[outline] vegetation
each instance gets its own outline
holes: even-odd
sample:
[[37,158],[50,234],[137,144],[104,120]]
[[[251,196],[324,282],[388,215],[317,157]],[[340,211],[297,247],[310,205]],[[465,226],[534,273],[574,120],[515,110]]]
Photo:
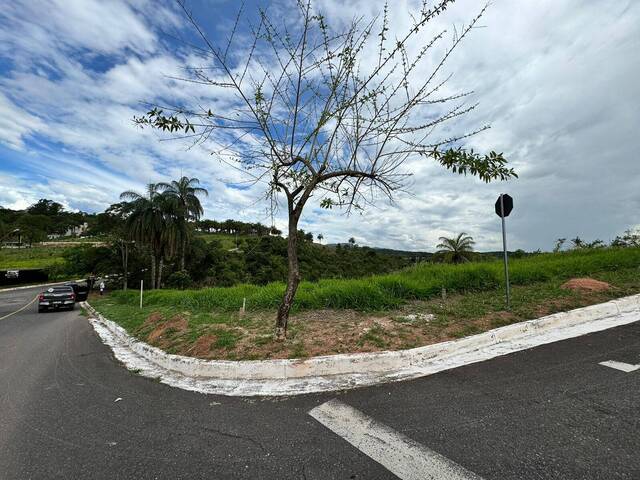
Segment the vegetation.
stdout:
[[87,214],[65,211],[62,204],[46,199],[42,199],[30,206],[24,211],[15,211],[0,207],[0,242],[22,242],[29,245],[46,240],[49,235],[62,235],[72,228],[78,227],[84,223]]
[[274,235],[282,235],[281,231],[274,227],[270,227],[263,225],[260,223],[248,223],[230,219],[220,222],[214,220],[204,219],[206,220],[196,221],[196,228],[200,231],[212,233],[224,233],[232,235],[253,235],[257,236]]
[[64,255],[64,249],[53,247],[43,247],[39,248],[17,249],[4,249],[0,250],[0,270],[5,269],[49,269],[53,267],[57,267],[64,264],[65,260]]
[[616,237],[611,244],[611,246],[618,247],[640,247],[640,231],[634,231],[630,229],[626,230],[622,236],[616,236]]
[[[162,284],[175,288],[190,288],[206,286],[230,286],[242,283],[266,284],[275,281],[285,281],[287,277],[287,240],[276,234],[279,230],[256,223],[247,223],[229,219],[224,221],[207,220],[189,221],[188,225],[201,231],[188,232],[187,243],[180,242],[178,233],[172,233],[173,244],[172,251],[179,252],[186,247],[184,269],[180,257],[167,254],[166,237],[159,240],[162,253]],[[134,201],[113,204],[102,213],[81,215],[92,237],[69,237],[55,239],[55,246],[42,246],[35,244],[30,248],[4,248],[0,250],[0,266],[9,269],[42,268],[47,270],[51,279],[90,274],[110,275],[109,288],[127,288],[127,282],[145,280],[145,285],[151,285],[151,277],[158,278],[158,271],[153,275],[149,266],[152,262],[153,252],[143,230],[136,232],[133,228],[144,215],[142,209],[132,215],[136,206]],[[410,252],[386,251],[364,247],[347,248],[343,245],[326,246],[313,243],[313,234],[299,229],[298,238],[300,249],[300,270],[305,279],[313,281],[325,278],[352,278],[398,270],[428,257],[424,254],[415,255]],[[30,215],[26,212],[3,210],[13,220]],[[169,217],[160,218],[160,231],[167,235]],[[158,200],[170,207],[170,198],[158,196]],[[150,194],[146,194],[138,206],[144,206]],[[161,195],[158,188],[153,187],[154,195]],[[11,228],[16,224],[7,221],[6,225]]]
[[[457,292],[488,291],[500,287],[503,283],[502,262],[467,263],[459,265],[433,264],[420,264],[396,273],[376,275],[358,279],[327,279],[316,282],[301,282],[296,309],[351,309],[363,311],[377,311],[397,307],[406,301],[430,299],[441,294],[442,288],[451,293]],[[640,264],[640,248],[608,248],[596,250],[578,250],[557,254],[543,254],[515,260],[510,264],[510,277],[513,285],[526,285],[558,278],[562,279],[618,269],[638,268]],[[282,282],[274,282],[263,286],[246,284],[225,288],[209,288],[183,291],[171,290],[149,292],[145,297],[147,306],[173,306],[178,309],[229,312],[237,311],[246,299],[246,309],[254,311],[276,309],[285,286]],[[135,292],[113,292],[113,300],[135,306],[138,300]]]
[[475,243],[472,237],[463,232],[456,237],[452,238],[440,237],[440,242],[437,246],[437,248],[441,249],[438,253],[442,254],[445,261],[449,263],[453,263],[457,264],[471,261],[473,257],[473,247]]
[[192,228],[190,222],[198,221],[204,212],[201,204],[198,195],[208,196],[208,192],[205,188],[199,187],[199,180],[196,178],[190,178],[183,176],[178,181],[174,180],[169,183],[163,183],[157,184],[164,190],[163,194],[173,200],[173,209],[175,212],[175,218],[176,226],[180,239],[181,246],[180,255],[180,269],[185,271],[185,260],[187,248],[187,242],[191,238]]
[[[318,197],[322,207],[362,208],[403,189],[411,172],[403,170],[403,164],[411,157],[428,157],[452,172],[476,176],[484,181],[505,180],[516,176],[502,155],[495,152],[483,155],[461,147],[462,140],[488,127],[452,134],[446,123],[475,109],[475,105],[454,104],[470,93],[445,91],[442,69],[450,55],[473,30],[486,8],[454,34],[449,45],[444,45],[446,32],[436,33],[424,47],[416,50],[413,44],[424,41],[418,37],[454,0],[440,0],[430,7],[425,3],[402,33],[392,39],[388,37],[389,4],[378,19],[368,23],[356,18],[345,24],[329,25],[327,19],[308,2],[298,2],[285,22],[261,8],[259,24],[252,25],[250,38],[236,38],[234,26],[227,42],[217,43],[207,37],[183,2],[179,3],[203,45],[196,48],[210,58],[218,75],[211,76],[211,66],[194,65],[184,69],[193,76],[184,80],[215,89],[224,88],[226,98],[233,102],[233,115],[202,106],[172,108],[156,104],[145,114],[134,119],[142,127],[151,127],[204,143],[209,139],[224,139],[225,148],[211,153],[245,173],[248,181],[266,183],[272,209],[284,202],[288,219],[287,238],[287,280],[276,318],[276,337],[286,336],[288,318],[301,281],[298,235],[298,224],[311,197]],[[377,52],[377,61],[372,62],[371,51]]]
[[[271,284],[261,287],[247,285],[191,291],[154,291],[145,296],[145,307],[139,310],[136,294],[117,292],[108,297],[92,300],[92,304],[109,318],[116,321],[133,334],[171,352],[208,358],[238,359],[304,357],[310,355],[407,348],[478,333],[493,328],[634,293],[640,291],[640,248],[608,248],[531,256],[513,261],[512,310],[505,312],[500,262],[466,263],[458,265],[422,264],[397,273],[354,280],[333,280],[301,284],[299,299],[293,312],[290,334],[285,342],[276,342],[270,333],[273,319],[284,284]],[[603,292],[585,292],[560,288],[569,277],[587,276],[610,283],[613,288]],[[239,309],[246,296],[248,312],[241,314]],[[447,289],[447,299],[441,297],[442,287]],[[179,319],[182,323],[180,328],[175,328]]]
[[181,254],[181,270],[184,270],[187,245],[193,226],[190,222],[199,218],[203,210],[197,195],[205,195],[209,192],[205,189],[198,187],[199,179],[183,177],[179,180],[168,183],[149,184],[145,195],[130,191],[123,192],[120,196],[122,200],[128,200],[123,209],[126,236],[144,245],[148,246],[151,252],[151,289],[162,287],[162,280],[164,260],[172,258],[180,244]]

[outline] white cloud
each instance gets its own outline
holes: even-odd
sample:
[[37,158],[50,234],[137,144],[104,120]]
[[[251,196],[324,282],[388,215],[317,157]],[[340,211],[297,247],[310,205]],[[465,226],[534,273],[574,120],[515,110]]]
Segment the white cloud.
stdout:
[[[469,141],[475,149],[504,151],[521,176],[517,181],[488,185],[447,172],[429,160],[412,159],[405,165],[414,175],[409,194],[400,194],[393,205],[384,204],[351,217],[309,205],[300,227],[325,235],[325,242],[342,242],[353,235],[362,244],[432,251],[439,236],[465,231],[475,237],[481,249],[497,249],[500,245],[499,222],[492,209],[499,192],[507,191],[515,197],[515,209],[508,224],[512,248],[550,248],[556,237],[610,238],[640,221],[639,166],[635,151],[636,130],[640,124],[639,97],[640,5],[634,2],[532,1],[511,2],[500,0],[493,3],[480,25],[452,57],[445,70],[453,73],[450,90],[474,90],[479,109],[455,124],[454,131],[467,131],[488,121],[493,128]],[[3,171],[0,187],[0,205],[23,206],[45,195],[75,208],[100,209],[115,201],[121,191],[182,174],[200,177],[212,193],[205,203],[207,216],[269,222],[260,184],[242,190],[229,185],[244,180],[238,172],[212,159],[209,148],[198,146],[190,149],[181,141],[161,141],[162,135],[133,127],[132,116],[144,110],[138,101],[164,99],[230,109],[229,96],[216,97],[208,88],[173,81],[168,76],[181,75],[183,66],[204,61],[183,49],[167,49],[158,30],[184,28],[174,10],[152,1],[122,2],[34,0],[23,5],[9,4],[0,13],[0,113],[0,142],[14,149],[28,149],[26,139],[32,139],[37,150],[23,160],[34,178]],[[353,15],[373,15],[381,10],[383,2],[322,0],[321,5],[330,21],[346,21]],[[426,35],[468,21],[480,7],[475,1],[458,1]],[[392,29],[409,24],[409,12],[416,9],[416,1],[390,2]],[[284,227],[282,213],[275,221],[280,228]]]
[[24,146],[24,137],[43,128],[43,124],[40,119],[19,108],[4,95],[0,91],[0,141],[16,149],[22,149]]

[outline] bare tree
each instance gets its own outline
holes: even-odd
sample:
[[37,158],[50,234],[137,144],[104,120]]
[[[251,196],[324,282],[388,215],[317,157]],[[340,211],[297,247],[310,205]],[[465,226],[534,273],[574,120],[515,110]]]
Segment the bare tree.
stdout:
[[415,12],[409,29],[389,39],[388,5],[380,16],[370,21],[358,17],[343,27],[330,28],[327,18],[308,1],[298,0],[285,17],[260,10],[257,21],[249,22],[250,38],[237,28],[244,14],[240,11],[227,41],[218,44],[208,38],[182,0],[177,0],[204,45],[195,47],[203,59],[203,65],[188,67],[184,81],[232,92],[234,101],[228,109],[213,111],[205,106],[191,108],[152,104],[148,113],[134,119],[139,126],[149,126],[191,139],[195,144],[209,142],[216,157],[242,171],[254,182],[263,183],[273,208],[277,208],[281,199],[285,202],[288,219],[288,281],[276,319],[276,337],[285,337],[289,314],[300,280],[296,231],[305,206],[314,196],[323,208],[344,207],[348,213],[354,208],[363,208],[381,198],[391,198],[406,187],[410,172],[403,166],[408,159],[420,156],[433,159],[451,171],[476,176],[487,182],[516,176],[501,154],[480,155],[462,147],[461,141],[487,128],[483,126],[455,135],[437,136],[437,128],[473,110],[477,104],[468,105],[465,98],[472,92],[450,92],[443,68],[451,54],[471,31],[487,7],[482,8],[473,20],[449,36],[446,30],[438,31],[425,40],[426,26],[445,11],[454,0],[440,0],[430,7],[424,2],[421,9]]

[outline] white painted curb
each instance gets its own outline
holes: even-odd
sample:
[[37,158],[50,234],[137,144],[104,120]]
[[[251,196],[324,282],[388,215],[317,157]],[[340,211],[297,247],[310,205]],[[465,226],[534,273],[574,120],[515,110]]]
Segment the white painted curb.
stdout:
[[16,287],[4,288],[0,288],[0,293],[4,292],[20,290],[36,288],[43,287],[59,285],[66,283],[75,281],[76,282],[84,281],[84,279],[78,279],[76,280],[66,280],[57,282],[41,284],[28,285]]
[[464,338],[407,350],[325,356],[294,360],[232,361],[211,361],[170,354],[133,338],[120,326],[102,316],[85,301],[84,305],[95,318],[88,319],[104,343],[111,347],[116,357],[128,368],[172,386],[204,393],[238,396],[265,396],[290,395],[339,390],[415,378],[554,342],[631,323],[640,320],[640,294],[604,303],[514,324]]

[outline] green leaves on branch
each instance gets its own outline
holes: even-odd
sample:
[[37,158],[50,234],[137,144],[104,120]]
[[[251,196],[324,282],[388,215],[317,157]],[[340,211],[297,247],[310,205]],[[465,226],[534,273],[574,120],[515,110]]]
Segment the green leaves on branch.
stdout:
[[[134,116],[134,122],[141,127],[148,126],[161,130],[170,132],[183,131],[186,133],[191,132],[195,133],[195,126],[186,119],[183,121],[179,119],[176,115],[164,116],[162,109],[154,108],[139,118]],[[211,115],[211,111],[209,110],[208,114]]]
[[323,198],[320,203],[320,207],[326,209],[332,209],[333,206],[336,205],[336,202],[330,198]]
[[463,175],[470,174],[477,177],[487,183],[493,180],[507,180],[511,178],[519,178],[513,169],[507,167],[507,161],[503,156],[503,154],[492,151],[487,155],[482,156],[472,150],[466,151],[460,147],[456,149],[452,148],[444,151],[440,151],[436,149],[430,152],[423,152],[422,155],[429,155],[438,161],[441,165],[455,173]]

